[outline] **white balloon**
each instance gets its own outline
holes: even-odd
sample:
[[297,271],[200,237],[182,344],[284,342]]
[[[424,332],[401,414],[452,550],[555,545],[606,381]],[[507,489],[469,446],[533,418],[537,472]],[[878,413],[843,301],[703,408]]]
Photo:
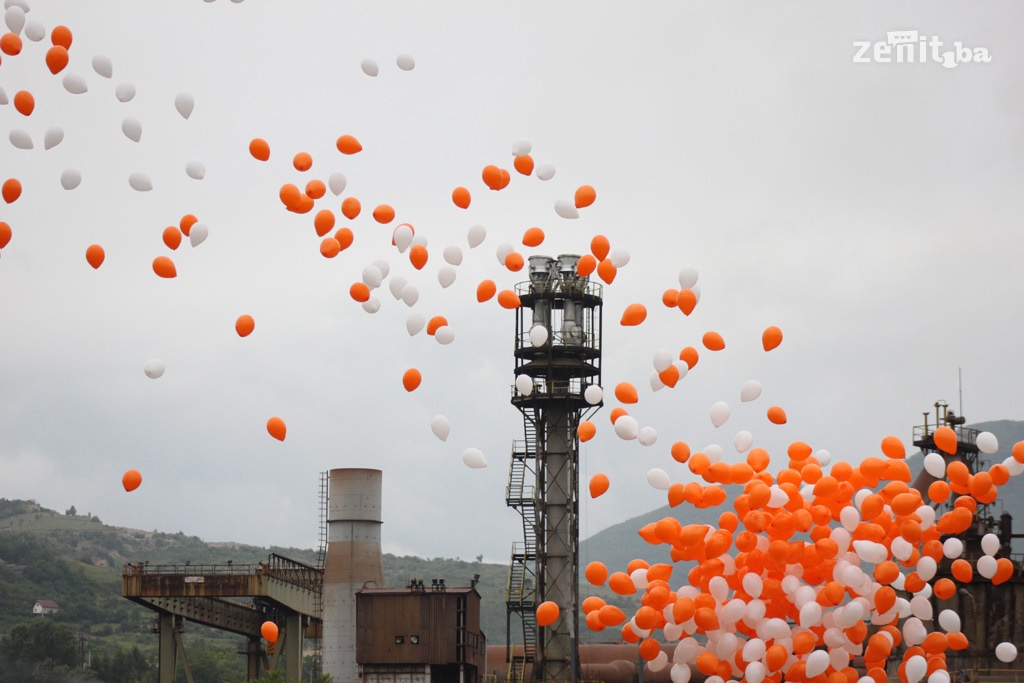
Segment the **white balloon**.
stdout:
[[864,540],[854,540],[852,543],[854,550],[859,558],[863,561],[872,564],[877,564],[886,560],[889,556],[889,552],[884,545],[872,541]]
[[470,248],[474,248],[480,245],[486,239],[486,229],[481,225],[474,225],[469,228],[467,237],[469,246]]
[[142,192],[149,191],[153,189],[152,183],[148,175],[142,172],[134,172],[129,175],[128,181],[131,188],[137,191]]
[[936,452],[932,452],[925,455],[923,464],[926,471],[935,478],[944,478],[946,466],[943,456]]
[[136,91],[136,87],[131,82],[122,82],[117,85],[115,89],[115,96],[117,100],[123,103],[129,102],[135,97]]
[[548,162],[541,162],[536,165],[535,170],[535,174],[539,180],[546,181],[554,177],[555,173],[555,169],[554,165]]
[[533,393],[534,383],[532,377],[522,374],[516,377],[515,385],[520,394],[527,397]]
[[537,325],[529,330],[529,337],[533,346],[536,347],[541,347],[545,345],[549,338],[549,331],[544,325]]
[[676,360],[678,361],[673,361],[673,364],[677,369],[679,373],[679,380],[683,379],[688,373],[689,367],[686,362],[681,360]]
[[60,180],[62,187],[66,190],[72,190],[76,188],[80,185],[82,178],[81,173],[75,169],[65,169],[61,175]]
[[977,448],[983,453],[990,454],[997,452],[999,448],[998,440],[996,436],[990,432],[985,431],[978,434],[976,441]]
[[447,288],[455,282],[457,274],[455,268],[449,265],[444,265],[438,271],[437,278],[442,288]]
[[715,428],[721,427],[729,419],[730,413],[730,407],[723,401],[719,401],[712,405],[710,411],[710,418]]
[[443,259],[449,264],[453,266],[458,266],[462,263],[463,255],[461,248],[455,245],[447,245],[443,251]]
[[1009,642],[1001,642],[996,646],[995,651],[996,656],[1001,662],[1008,663],[1012,662],[1018,657],[1018,651],[1015,645]]
[[937,563],[931,556],[922,555],[919,560],[916,566],[916,570],[920,578],[926,582],[930,581],[935,575],[937,571]]
[[7,94],[1,86],[0,89],[0,105],[5,105],[9,104],[9,100]]
[[978,573],[983,577],[990,580],[996,572],[998,566],[996,558],[990,555],[983,555],[977,560],[976,564]]
[[698,271],[693,266],[686,266],[678,273],[678,281],[681,289],[692,289],[698,279]]
[[829,665],[829,655],[827,650],[814,650],[807,655],[806,662],[806,676],[813,677],[825,672]]
[[30,135],[27,131],[20,129],[12,129],[9,133],[9,140],[13,146],[19,149],[28,150],[33,149],[34,146]]
[[822,608],[820,604],[812,600],[803,605],[799,611],[799,625],[804,628],[810,628],[819,624],[822,618]]
[[110,58],[103,55],[97,55],[93,57],[92,64],[94,71],[100,76],[108,79],[112,77],[113,71],[113,66]]
[[360,67],[364,74],[371,77],[376,77],[379,72],[379,67],[376,61],[372,59],[366,58],[361,61]]
[[840,512],[840,522],[843,527],[849,531],[854,531],[858,526],[861,521],[861,516],[859,512],[855,507],[849,506],[844,506]]
[[411,55],[405,54],[401,54],[397,56],[396,61],[398,68],[404,71],[411,71],[415,66],[415,60]]
[[751,598],[755,599],[759,598],[763,589],[763,582],[758,573],[749,572],[742,577],[742,585],[743,589]]
[[737,433],[734,437],[734,446],[738,453],[744,453],[752,446],[753,440],[753,435],[748,431],[744,430]]
[[555,213],[559,216],[566,219],[574,219],[579,218],[579,212],[572,200],[562,199],[557,199],[554,205]]
[[447,345],[452,343],[455,337],[455,333],[450,326],[442,326],[435,330],[435,338],[438,343],[442,345]]
[[672,365],[674,358],[672,353],[666,349],[659,349],[653,356],[653,365],[655,370],[660,373],[665,371]]
[[657,672],[663,670],[667,665],[668,661],[668,657],[667,653],[663,651],[659,651],[653,660],[647,662],[647,668],[652,672]]
[[409,335],[414,336],[420,332],[424,327],[426,323],[426,319],[423,314],[416,312],[411,312],[406,319],[406,328]]
[[762,683],[766,676],[767,670],[765,664],[759,661],[750,661],[744,669],[744,676],[747,682],[748,683]]
[[617,436],[624,440],[632,440],[637,438],[639,431],[639,425],[634,417],[627,415],[622,415],[614,422],[614,430]]
[[747,380],[741,388],[740,397],[741,402],[749,402],[757,399],[761,395],[762,389],[761,383],[756,380]]
[[601,387],[597,385],[592,384],[587,386],[584,392],[584,398],[587,403],[591,405],[596,405],[602,402],[603,398],[603,391]]
[[907,683],[917,683],[927,674],[927,661],[922,655],[914,655],[907,660],[905,668]]
[[24,31],[26,37],[31,41],[38,42],[44,39],[46,35],[46,29],[44,25],[37,21],[28,21],[25,26]]
[[890,546],[893,558],[902,561],[906,561],[910,557],[914,550],[914,545],[907,541],[902,536],[898,536],[891,541]]
[[188,176],[193,179],[198,180],[202,180],[205,176],[206,171],[205,166],[203,163],[197,160],[192,160],[187,163],[185,169]]
[[986,555],[994,556],[1000,550],[1000,542],[999,537],[992,533],[986,533],[981,540],[981,548]]
[[418,288],[410,284],[406,284],[402,290],[402,300],[407,306],[412,307],[418,300],[419,296],[419,292]]
[[397,300],[401,300],[402,296],[402,291],[407,284],[406,278],[402,276],[397,276],[392,278],[389,284],[389,288],[393,296]]
[[381,307],[381,303],[378,297],[372,295],[368,300],[362,303],[362,307],[368,314],[373,314],[379,311]]
[[912,615],[924,621],[931,621],[933,618],[933,609],[931,603],[928,598],[921,595],[915,595],[910,601],[910,607]]
[[961,628],[961,620],[959,615],[952,609],[943,609],[938,616],[938,622],[941,628],[950,633],[960,632]]
[[649,381],[652,391],[658,392],[666,386],[662,381],[658,372],[653,370],[650,376]]
[[432,431],[436,437],[443,441],[446,441],[452,431],[452,423],[442,415],[434,416],[434,419],[430,421],[430,431]]
[[47,150],[51,149],[60,144],[64,137],[64,129],[58,126],[55,126],[47,129],[44,135],[44,148]]
[[128,116],[124,118],[121,125],[122,132],[126,137],[134,142],[140,142],[142,133],[142,125],[138,118]]
[[616,248],[611,250],[608,257],[612,265],[617,269],[625,267],[630,262],[630,252],[623,248]]
[[5,22],[11,33],[20,34],[26,23],[25,10],[16,5],[12,5],[6,8],[4,17]]
[[664,470],[657,468],[652,468],[647,473],[647,482],[655,489],[667,491],[671,486],[671,481],[668,474]]
[[[951,679],[947,670],[937,669],[927,676],[927,683],[950,683]],[[858,683],[862,683],[859,680]]]
[[206,224],[201,222],[197,222],[191,227],[189,237],[190,243],[193,248],[198,246],[206,240],[209,234],[209,230]]
[[62,82],[66,91],[72,94],[84,94],[89,89],[84,78],[78,75],[69,73],[64,76]]
[[657,440],[657,432],[655,428],[650,426],[645,426],[640,428],[637,435],[638,442],[643,446],[652,446]]
[[463,453],[463,462],[469,467],[474,469],[487,468],[487,462],[485,456],[479,449],[473,448],[467,448]]
[[724,455],[724,451],[719,444],[709,444],[704,447],[703,451],[708,457],[711,463],[713,463],[721,461]]
[[164,364],[158,359],[151,359],[144,365],[144,372],[146,376],[152,379],[158,379],[164,374],[165,368]]
[[386,260],[382,259],[377,259],[371,263],[380,271],[382,278],[386,278],[390,272],[390,268],[389,264]]
[[510,243],[505,242],[499,245],[496,250],[496,257],[500,265],[504,265],[507,255],[514,251],[514,246]]
[[691,675],[691,668],[680,659],[673,657],[674,663],[670,670],[670,678],[672,683],[689,683]]
[[530,141],[523,139],[521,139],[514,142],[511,149],[512,156],[521,156],[528,155],[532,148]]
[[958,558],[962,555],[964,546],[962,541],[958,538],[954,537],[950,537],[943,542],[943,552],[944,556],[950,559],[954,559]]
[[411,246],[414,234],[411,224],[404,223],[396,227],[393,234],[393,240],[399,253],[403,253]]
[[1020,474],[1024,474],[1024,463],[1017,461],[1012,455],[1005,458],[1002,464],[1009,470],[1010,476],[1019,476]]
[[346,176],[340,172],[332,172],[328,178],[328,186],[334,195],[340,195],[344,190],[347,184]]
[[194,109],[194,98],[188,93],[180,93],[175,97],[174,106],[178,113],[186,120],[190,117]]

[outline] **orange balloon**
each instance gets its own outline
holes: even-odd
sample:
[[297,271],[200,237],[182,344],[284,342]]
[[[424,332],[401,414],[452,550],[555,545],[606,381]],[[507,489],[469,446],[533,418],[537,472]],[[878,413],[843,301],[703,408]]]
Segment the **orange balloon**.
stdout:
[[620,323],[623,326],[635,326],[644,322],[647,316],[647,309],[643,304],[635,303],[627,306],[621,318]]
[[888,457],[894,459],[904,459],[906,454],[904,445],[898,437],[894,436],[886,436],[881,443],[881,451]]
[[659,380],[666,386],[670,388],[674,388],[680,378],[679,369],[674,365],[670,365],[667,369],[659,373],[658,374]]
[[617,274],[617,268],[612,263],[610,259],[606,258],[597,265],[597,273],[601,280],[607,284],[612,284]]
[[22,184],[17,178],[10,178],[5,181],[0,189],[0,193],[7,204],[10,204],[16,201],[22,195]]
[[261,636],[269,642],[274,643],[277,641],[279,634],[279,630],[276,624],[271,621],[265,621],[261,626]]
[[[601,623],[607,626],[615,626],[623,622],[626,618],[624,612],[616,606],[612,605],[604,605],[598,612]],[[631,580],[629,585],[632,586]]]
[[356,197],[348,197],[341,203],[341,210],[343,215],[350,220],[354,219],[361,213],[361,203]]
[[420,371],[414,368],[410,368],[403,374],[402,383],[407,392],[411,392],[418,388],[421,383],[422,377]]
[[592,476],[589,482],[589,490],[592,498],[596,498],[604,494],[609,489],[610,483],[608,476],[602,473],[599,473]]
[[171,259],[165,256],[160,256],[153,260],[152,269],[159,277],[168,279],[176,277],[176,270],[175,265]]
[[142,484],[142,475],[137,469],[127,469],[122,476],[122,484],[126,492],[130,492],[135,490]]
[[321,241],[319,249],[322,255],[326,258],[335,258],[341,250],[341,245],[334,237],[326,237]]
[[995,574],[991,578],[992,585],[999,585],[1006,582],[1013,576],[1015,569],[1013,562],[1009,559],[1004,557],[997,559],[997,566]]
[[55,75],[64,69],[69,62],[69,54],[67,50],[61,46],[53,46],[46,53],[45,59],[48,69]]
[[689,316],[695,308],[697,301],[696,294],[690,289],[679,290],[676,296],[675,304],[685,315]]
[[94,269],[98,269],[102,264],[105,258],[105,253],[103,248],[97,244],[91,244],[86,251],[86,260]]
[[684,442],[680,441],[674,443],[671,448],[671,454],[674,460],[680,463],[686,463],[689,458],[691,453],[691,448]]
[[530,155],[523,155],[515,157],[513,165],[516,171],[523,175],[527,176],[531,175],[534,169],[534,161]]
[[955,431],[951,428],[947,426],[943,426],[936,429],[933,435],[934,442],[937,448],[949,454],[955,454],[957,451],[957,437]]
[[16,110],[20,113],[25,116],[31,115],[35,107],[35,102],[34,97],[30,92],[22,90],[17,92],[13,98],[13,102]]
[[252,157],[260,161],[268,161],[270,157],[270,148],[268,143],[264,139],[258,138],[253,138],[249,144],[249,151]]
[[354,234],[348,227],[343,227],[335,232],[334,238],[337,240],[342,251],[351,246],[354,240]]
[[305,152],[298,152],[293,158],[293,165],[295,169],[301,172],[307,171],[312,167],[313,161],[311,155]]
[[781,329],[775,326],[767,327],[762,334],[762,343],[763,347],[766,352],[770,351],[776,348],[781,344],[783,336]]
[[356,282],[351,285],[350,290],[350,295],[355,302],[363,303],[369,300],[370,296],[370,289],[364,282]]
[[967,560],[961,559],[957,559],[952,562],[950,569],[951,573],[956,580],[962,583],[970,583],[973,578],[973,569],[971,565]]
[[522,240],[523,246],[532,247],[536,247],[543,243],[545,236],[544,231],[538,227],[531,227],[525,231]]
[[502,176],[501,169],[494,165],[488,165],[484,167],[481,175],[486,186],[492,190],[500,190],[502,187]]
[[594,272],[597,267],[598,263],[594,256],[590,254],[582,255],[577,264],[577,275],[580,277],[587,277]]
[[410,261],[416,270],[421,270],[426,264],[428,260],[428,251],[425,245],[419,244],[411,246],[409,253]]
[[326,193],[327,188],[324,182],[318,179],[311,179],[306,185],[305,190],[305,194],[314,200],[322,198]]
[[175,250],[180,246],[182,239],[182,234],[180,230],[177,226],[167,226],[162,233],[162,240],[169,249]]
[[604,584],[608,577],[608,569],[604,564],[598,561],[593,561],[588,564],[585,570],[585,576],[590,583],[596,586],[600,586]]
[[703,345],[709,350],[714,351],[719,351],[725,348],[725,344],[724,340],[720,334],[713,331],[709,331],[703,335],[702,340]]
[[676,308],[678,301],[679,290],[670,288],[665,290],[662,296],[662,301],[665,306],[669,308]]
[[449,325],[447,319],[443,316],[433,316],[428,322],[426,329],[427,334],[432,336],[441,327]]
[[593,255],[598,261],[602,261],[607,257],[610,250],[610,242],[604,235],[596,235],[591,241],[590,248]]
[[625,404],[634,404],[638,402],[638,393],[636,389],[631,383],[625,382],[621,382],[615,386],[615,393],[616,399]]
[[577,428],[577,433],[578,439],[582,442],[586,442],[592,439],[596,434],[596,425],[590,420],[580,422]]
[[254,331],[255,323],[254,319],[251,315],[243,314],[236,319],[235,327],[237,335],[241,337],[246,337]]
[[661,646],[658,641],[657,641],[652,638],[645,638],[640,644],[638,650],[640,657],[646,661],[651,661],[655,659],[661,651]]
[[301,203],[302,193],[298,187],[290,182],[282,185],[279,191],[279,197],[282,203],[291,211],[296,211],[299,207]]
[[395,212],[394,208],[387,204],[379,204],[373,211],[372,215],[377,222],[381,224],[389,224],[395,217]]
[[500,306],[506,309],[515,309],[520,307],[521,303],[519,296],[514,291],[505,289],[498,293],[497,299]]
[[336,219],[332,211],[327,209],[323,209],[318,212],[314,218],[314,227],[318,236],[322,237],[332,230],[334,227]]
[[63,47],[67,50],[70,50],[73,38],[70,29],[62,25],[58,25],[51,31],[51,44]]
[[[604,600],[596,596],[590,596],[583,600],[581,606],[581,610],[583,613],[588,615],[592,612],[594,612],[607,604]],[[587,566],[589,571],[591,565],[602,563],[590,563],[592,564]],[[604,580],[603,578],[597,585],[603,584]],[[608,574],[606,568],[604,571],[605,575]]]
[[687,363],[688,369],[692,369],[697,363],[699,359],[699,353],[694,347],[686,347],[680,351],[679,359]]
[[577,208],[584,208],[593,204],[596,198],[596,191],[591,185],[581,185],[576,191],[574,197],[574,203]]
[[506,255],[504,263],[507,269],[513,272],[518,272],[524,267],[525,263],[524,257],[517,252],[513,251]]
[[554,623],[557,619],[560,613],[559,607],[554,601],[546,601],[537,606],[535,613],[536,618],[536,622],[539,627],[545,627]]
[[362,150],[362,146],[356,138],[350,135],[342,135],[337,139],[336,144],[338,150],[343,154],[350,155],[358,153]]
[[478,302],[484,302],[489,300],[496,294],[496,285],[494,281],[490,280],[482,280],[477,288],[477,294],[476,294]]
[[771,406],[767,412],[767,416],[770,422],[779,425],[787,423],[787,417],[784,409],[778,406]]
[[22,39],[16,33],[7,33],[0,37],[0,52],[12,56],[16,56],[21,52],[23,45]]
[[192,226],[198,222],[198,218],[192,214],[185,214],[180,220],[179,227],[184,236],[189,237]]
[[469,190],[465,187],[459,186],[454,189],[452,193],[452,201],[458,208],[467,209],[471,202],[471,195]]
[[11,227],[8,223],[0,221],[0,249],[5,248],[10,241],[13,233]]
[[267,423],[267,431],[272,437],[280,441],[284,441],[286,434],[286,426],[284,421],[280,418],[275,416],[270,418]]

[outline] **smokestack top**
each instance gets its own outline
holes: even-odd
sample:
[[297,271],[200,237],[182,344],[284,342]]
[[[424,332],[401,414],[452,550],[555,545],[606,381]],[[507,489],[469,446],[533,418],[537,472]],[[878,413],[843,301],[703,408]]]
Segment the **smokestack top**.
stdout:
[[382,474],[381,470],[361,468],[341,468],[331,470],[329,474],[328,513],[327,522],[352,521],[364,521],[381,523]]

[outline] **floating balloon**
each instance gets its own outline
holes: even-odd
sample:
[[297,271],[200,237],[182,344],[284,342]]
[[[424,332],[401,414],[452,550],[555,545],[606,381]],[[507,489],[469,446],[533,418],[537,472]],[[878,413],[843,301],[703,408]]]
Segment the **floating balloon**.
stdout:
[[524,374],[516,376],[515,384],[517,391],[524,396],[529,396],[533,393],[534,385],[533,379],[529,376]]
[[117,85],[115,89],[115,96],[118,101],[124,103],[131,101],[135,96],[136,92],[136,88],[131,82],[122,82]]
[[591,185],[582,185],[575,191],[574,200],[575,207],[580,208],[588,207],[593,204],[596,198],[596,191]]
[[612,265],[617,269],[625,267],[630,262],[630,255],[629,251],[623,248],[615,248],[610,251],[608,257]]
[[647,473],[647,481],[652,487],[659,490],[668,491],[671,485],[671,481],[668,474],[664,470],[657,468],[652,468]]
[[620,323],[623,326],[635,326],[644,322],[647,317],[647,309],[643,304],[635,303],[627,306],[621,318]]
[[267,423],[267,431],[272,437],[280,441],[284,441],[286,434],[286,426],[284,421],[279,417],[270,417]]
[[63,86],[68,93],[77,95],[86,93],[89,90],[87,84],[84,78],[75,74],[66,74],[62,80]]
[[175,97],[174,104],[176,110],[184,119],[188,120],[193,112],[195,103],[193,97],[188,93],[180,93]]
[[207,238],[209,234],[209,229],[204,223],[198,222],[192,226],[189,235],[190,245],[194,248],[203,243]]
[[142,475],[137,469],[129,469],[124,472],[122,478],[122,485],[126,492],[131,492],[139,488],[142,482]]
[[415,66],[415,60],[411,55],[405,54],[401,54],[396,57],[396,63],[399,69],[406,71],[411,71]]
[[600,386],[592,384],[593,385],[588,385],[584,391],[584,400],[590,405],[599,405],[603,400],[603,391]]
[[95,72],[103,78],[111,78],[113,74],[113,66],[110,58],[102,55],[95,55],[92,60],[92,65]]
[[476,448],[467,448],[463,453],[463,461],[465,465],[473,469],[487,468],[487,462],[483,452]]
[[535,613],[537,626],[543,628],[551,625],[557,620],[560,614],[559,606],[554,602],[550,601],[546,601],[537,606]]
[[579,213],[572,201],[564,199],[557,199],[554,205],[555,213],[559,216],[566,219],[575,219],[579,218]]
[[66,190],[71,190],[75,189],[80,185],[82,178],[81,173],[75,169],[67,169],[62,172],[60,179],[61,186]]
[[420,332],[426,326],[426,320],[425,316],[417,312],[412,312],[407,316],[406,323],[406,328],[409,335],[414,336]]
[[255,323],[254,319],[251,315],[243,314],[236,319],[235,326],[235,330],[239,337],[247,337],[254,331]]
[[140,192],[144,192],[152,190],[153,186],[149,176],[141,172],[134,172],[129,175],[128,181],[131,188]]
[[536,325],[530,329],[529,336],[531,343],[534,347],[542,347],[547,343],[549,336],[549,331],[544,325]]
[[22,184],[17,178],[10,178],[5,181],[0,189],[0,196],[2,196],[5,202],[9,204],[13,203],[19,199],[22,193]]
[[486,237],[486,229],[481,225],[474,225],[470,227],[467,236],[469,247],[474,248],[482,244]]
[[105,253],[103,248],[97,244],[92,244],[87,249],[85,254],[87,262],[92,268],[97,269],[101,266],[105,259]]
[[401,299],[407,306],[411,307],[415,305],[419,297],[419,292],[418,288],[411,284],[406,284],[401,291]]
[[22,90],[17,92],[14,97],[13,102],[15,109],[21,114],[27,117],[31,115],[35,108],[35,101],[34,97],[30,92]]
[[165,368],[163,362],[158,359],[151,359],[144,365],[144,372],[146,376],[152,379],[158,379],[164,374]]
[[354,155],[362,150],[362,145],[354,136],[348,135],[341,135],[336,142],[336,146],[339,152],[346,155]]
[[265,621],[261,626],[261,634],[264,639],[271,643],[276,643],[279,636],[279,630],[276,624],[271,621]]
[[13,146],[19,149],[28,150],[33,149],[33,143],[30,135],[27,131],[19,129],[12,129],[9,133],[9,140]]
[[763,331],[762,338],[762,344],[765,351],[770,351],[776,348],[781,344],[783,336],[781,331],[778,327],[770,326]]
[[632,440],[637,438],[639,433],[639,425],[633,416],[626,415],[621,415],[615,422],[613,426],[616,434],[620,438],[624,440]]
[[740,393],[740,398],[741,402],[749,402],[757,399],[761,395],[762,387],[760,383],[756,380],[748,380],[742,387]]
[[710,412],[711,421],[715,428],[721,427],[729,419],[730,413],[730,408],[728,404],[722,401],[719,401],[712,405]]
[[539,180],[546,181],[554,177],[556,171],[554,165],[548,162],[542,162],[536,165],[536,176]]
[[982,453],[989,454],[996,453],[999,449],[998,438],[990,432],[985,431],[980,433],[979,433],[976,439],[976,444],[978,448]]
[[431,421],[431,430],[436,437],[443,442],[446,441],[450,433],[451,427],[450,423],[447,417],[441,415],[437,415]]
[[1000,642],[995,649],[995,655],[1001,662],[1010,663],[1016,659],[1018,655],[1017,647],[1013,643],[1007,642]]
[[20,34],[26,23],[25,11],[22,7],[13,4],[7,3],[4,15],[5,22],[11,33],[16,35]]
[[165,256],[160,256],[153,260],[152,268],[155,274],[162,278],[169,279],[176,277],[176,268],[174,262],[169,258]]
[[185,169],[188,176],[193,179],[198,180],[202,180],[205,176],[206,171],[205,166],[202,162],[196,160],[192,160],[187,163]]
[[24,35],[30,40],[34,42],[38,42],[44,39],[46,35],[46,30],[44,25],[37,21],[27,21],[24,28]]
[[47,129],[44,135],[44,149],[48,150],[53,148],[60,144],[64,137],[64,130],[60,127],[52,127]]
[[379,66],[375,60],[367,58],[362,60],[360,64],[360,67],[364,74],[371,77],[376,77],[379,72]]
[[422,377],[420,371],[414,368],[406,369],[402,379],[403,386],[407,392],[411,392],[417,389],[421,385]]
[[449,245],[444,248],[443,255],[444,260],[449,264],[453,266],[458,266],[462,263],[463,255],[461,248],[455,245]]
[[142,124],[136,117],[125,117],[122,122],[121,128],[124,135],[131,140],[135,142],[140,142],[142,133]]
[[592,476],[589,482],[589,490],[591,498],[596,498],[601,496],[609,489],[610,483],[608,476],[602,473],[599,473]]
[[714,351],[719,351],[725,348],[725,344],[724,340],[720,334],[713,331],[709,331],[703,335],[702,340],[703,345],[709,350]]
[[625,382],[619,382],[615,388],[615,396],[618,401],[625,404],[634,404],[638,402],[638,394],[636,389],[631,383]]

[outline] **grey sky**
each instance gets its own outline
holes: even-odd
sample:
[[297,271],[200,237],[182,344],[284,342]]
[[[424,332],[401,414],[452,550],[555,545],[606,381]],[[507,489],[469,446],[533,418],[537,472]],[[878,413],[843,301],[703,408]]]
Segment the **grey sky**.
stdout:
[[[1022,9],[1018,4],[886,3],[432,3],[34,2],[27,19],[74,31],[69,71],[87,79],[88,93],[71,96],[43,64],[49,37],[0,62],[0,87],[34,92],[37,110],[28,118],[0,105],[0,129],[29,131],[36,149],[20,150],[0,138],[0,176],[21,178],[25,194],[0,212],[15,234],[0,259],[0,496],[30,498],[61,511],[72,504],[113,524],[260,544],[312,546],[317,538],[317,473],[338,466],[384,469],[384,548],[391,552],[504,561],[519,531],[517,514],[503,506],[508,453],[522,423],[511,404],[513,316],[473,294],[483,277],[509,288],[524,277],[499,268],[494,251],[536,224],[549,235],[538,254],[583,253],[598,232],[632,257],[605,294],[605,387],[631,380],[642,396],[630,413],[660,434],[651,448],[616,438],[607,419],[613,400],[596,417],[599,436],[584,446],[582,471],[610,475],[610,493],[582,506],[585,535],[665,503],[645,478],[654,466],[685,482],[690,473],[667,455],[672,441],[722,445],[727,460],[738,459],[732,436],[744,428],[775,455],[797,438],[851,461],[877,454],[884,435],[909,436],[936,398],[958,407],[957,370],[964,369],[964,408],[970,421],[1019,418],[1022,175]],[[332,261],[321,257],[310,215],[288,214],[278,199],[278,187],[341,171],[365,210],[351,225],[357,242]],[[369,316],[346,292],[376,258],[420,287],[419,313],[447,316],[457,336],[449,347],[404,330],[409,308],[380,288],[381,311]],[[884,42],[887,31],[907,29],[990,51],[990,63],[854,64],[854,41]],[[707,329],[722,332],[728,347],[703,359],[675,389],[652,393],[648,384],[655,350],[696,346]],[[486,190],[479,173],[487,163],[512,168],[511,145],[522,138],[558,171],[549,182],[517,175],[501,193]],[[159,236],[187,212],[210,226],[207,242],[173,252],[179,277],[161,281],[149,268],[154,257],[169,253]],[[690,318],[661,306],[660,297],[687,264],[700,270],[701,301]],[[390,244],[391,229],[406,220],[428,239],[432,260],[418,273]],[[597,201],[576,220],[559,219],[551,207],[586,182],[597,188]],[[466,256],[450,289],[436,283],[442,248],[459,244]],[[637,329],[617,325],[623,308],[634,301],[648,305],[649,319]],[[783,346],[765,355],[759,337],[768,324],[783,328]],[[471,471],[460,460],[465,447],[481,448],[491,466]],[[384,201],[398,210],[393,226],[378,226],[368,212]],[[342,157],[333,144],[345,132],[363,142],[361,154]],[[251,159],[247,142],[258,135],[272,145],[268,164]],[[707,412],[720,399],[732,406],[731,420],[715,430]],[[445,444],[430,434],[430,419],[441,413],[454,425]],[[120,488],[122,470],[140,468],[144,485],[131,495]],[[94,272],[83,253],[94,241],[106,247],[106,264]],[[406,394],[400,376],[412,365],[424,372],[422,388]],[[275,414],[288,422],[283,444],[267,436],[264,423]],[[750,378],[765,386],[759,400],[740,404],[739,389]],[[135,170],[150,174],[153,192],[134,192],[126,179]],[[142,121],[141,142],[130,142],[120,130],[126,115]],[[460,184],[474,193],[469,211],[454,207],[449,194]],[[57,124],[66,130],[62,144],[43,151],[42,132]],[[234,319],[253,314],[257,330],[245,340],[234,334]],[[488,228],[487,241],[470,251],[465,234],[476,222]],[[186,121],[173,108],[180,92],[192,94],[196,110]],[[89,65],[96,54],[112,59],[113,79],[102,79]],[[764,411],[774,403],[788,410],[788,425],[769,425]],[[82,185],[66,192],[58,179],[68,167],[81,171]],[[313,169],[302,175],[290,166],[299,150],[313,155]],[[164,361],[165,376],[151,381],[142,371],[151,357]],[[122,81],[136,85],[137,97],[124,104],[113,93]],[[203,181],[185,175],[190,159],[206,164]],[[381,65],[376,79],[359,70],[367,57]],[[416,58],[412,72],[396,68],[400,53]],[[315,209],[339,207],[330,191]]]

